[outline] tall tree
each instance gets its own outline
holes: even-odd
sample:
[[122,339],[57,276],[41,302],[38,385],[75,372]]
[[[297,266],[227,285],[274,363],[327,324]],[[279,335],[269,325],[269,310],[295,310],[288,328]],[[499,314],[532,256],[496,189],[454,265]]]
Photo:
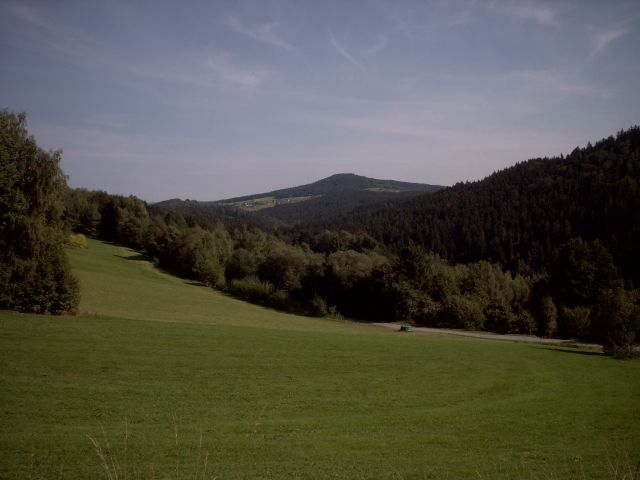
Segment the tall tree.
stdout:
[[63,247],[64,240],[61,217],[63,192],[66,186],[66,179],[59,166],[61,151],[47,152],[38,147],[34,138],[28,135],[25,114],[16,114],[6,111],[0,111],[0,307],[25,311],[58,313],[75,310],[79,300],[78,283],[71,274]]

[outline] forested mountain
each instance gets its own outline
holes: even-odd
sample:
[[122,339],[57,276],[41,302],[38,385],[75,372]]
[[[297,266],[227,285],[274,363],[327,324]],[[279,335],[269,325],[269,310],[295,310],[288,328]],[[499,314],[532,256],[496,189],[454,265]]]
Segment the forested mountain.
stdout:
[[394,193],[401,192],[418,191],[422,192],[429,191],[437,191],[444,187],[419,183],[401,182],[402,181],[376,179],[357,175],[350,173],[336,174],[312,183],[300,186],[283,189],[261,194],[257,194],[223,200],[219,203],[229,203],[254,200],[263,197],[271,197],[282,199],[309,196],[330,195],[342,192],[352,192],[361,191],[384,192]]
[[588,241],[599,240],[611,253],[625,277],[640,281],[640,188],[640,127],[635,127],[582,148],[577,148],[566,157],[532,159],[495,173],[481,181],[459,184],[431,195],[425,195],[376,210],[357,210],[331,219],[302,226],[299,231],[320,231],[326,228],[366,232],[385,245],[397,251],[413,243],[421,246],[453,262],[467,263],[485,259],[499,262],[507,268],[526,273],[545,268],[552,260],[560,245],[577,236]]
[[354,208],[406,199],[428,192],[436,192],[444,187],[425,184],[375,179],[346,173],[334,175],[310,184],[258,194],[211,202],[202,202],[174,199],[156,203],[155,207],[163,209],[169,208],[193,215],[216,214],[252,221],[249,217],[233,210],[255,214],[262,220],[252,220],[263,226],[273,219],[276,223],[295,224],[305,220],[323,218],[350,211]]

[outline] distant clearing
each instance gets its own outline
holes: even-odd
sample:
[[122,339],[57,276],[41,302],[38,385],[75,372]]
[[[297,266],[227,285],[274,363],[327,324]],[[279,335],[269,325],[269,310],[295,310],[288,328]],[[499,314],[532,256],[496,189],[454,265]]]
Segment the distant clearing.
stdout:
[[365,190],[373,192],[380,192],[393,193],[397,193],[401,191],[401,190],[390,188],[373,187],[371,188],[366,188]]
[[109,470],[121,478],[309,478],[590,479],[637,478],[640,455],[640,361],[617,361],[591,351],[441,336],[402,334],[375,326],[287,315],[251,305],[159,271],[132,250],[91,240],[88,249],[68,251],[82,287],[81,315],[74,317],[45,317],[0,311],[0,478],[69,479],[108,478],[89,436],[97,442]]
[[234,202],[224,202],[220,205],[229,206],[233,206],[246,211],[258,211],[263,209],[270,208],[280,205],[284,205],[293,204],[306,201],[318,197],[310,195],[309,196],[305,196],[281,198],[273,197],[274,196],[256,198]]

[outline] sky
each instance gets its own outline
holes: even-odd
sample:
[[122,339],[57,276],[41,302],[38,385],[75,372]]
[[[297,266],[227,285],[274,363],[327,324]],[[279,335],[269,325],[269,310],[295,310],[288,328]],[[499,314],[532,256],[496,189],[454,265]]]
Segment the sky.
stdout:
[[544,2],[509,0],[410,1],[382,0],[133,1],[129,0],[71,1],[0,0],[0,108],[26,112],[29,130],[42,148],[63,151],[61,164],[72,186],[138,196],[150,202],[173,198],[214,200],[305,184],[336,173],[354,173],[370,177],[445,185],[478,179],[528,158],[560,155],[640,123],[640,5],[639,1],[563,0]]

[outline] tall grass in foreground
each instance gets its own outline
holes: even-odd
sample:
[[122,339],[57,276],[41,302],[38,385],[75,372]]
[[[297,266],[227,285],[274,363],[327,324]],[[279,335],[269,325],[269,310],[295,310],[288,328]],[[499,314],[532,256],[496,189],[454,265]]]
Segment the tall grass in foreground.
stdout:
[[[547,471],[540,473],[534,473],[524,464],[516,471],[506,469],[504,470],[497,466],[493,468],[484,469],[484,471],[476,470],[478,480],[588,480],[592,478],[585,469],[585,463],[583,458],[575,458],[572,466],[577,472],[569,476],[565,473],[558,473],[551,468]],[[640,480],[640,462],[635,463],[629,452],[625,448],[618,451],[612,451],[608,450],[606,459],[607,469],[606,478],[610,480]]]
[[209,453],[203,446],[203,439],[202,430],[199,431],[199,438],[198,447],[195,453],[195,459],[191,459],[193,471],[187,471],[184,467],[189,462],[188,453],[181,450],[177,423],[174,415],[172,415],[172,424],[175,449],[173,453],[175,464],[168,471],[165,466],[158,467],[153,462],[146,465],[129,457],[129,430],[127,418],[124,423],[124,432],[121,449],[111,445],[105,430],[101,427],[101,439],[91,435],[86,435],[96,453],[101,468],[108,480],[113,480],[171,478],[176,480],[189,478],[196,480],[203,480],[211,478],[216,478],[207,474]]
[[[207,471],[209,464],[209,452],[203,445],[202,431],[199,432],[198,449],[192,453],[196,457],[189,459],[190,452],[185,452],[181,448],[177,424],[173,416],[174,457],[175,463],[169,468],[163,465],[137,463],[128,456],[129,434],[127,421],[125,417],[124,432],[120,448],[116,445],[112,446],[103,427],[100,439],[90,435],[86,435],[95,451],[100,466],[107,480],[148,479],[189,479],[200,480],[220,478]],[[584,471],[582,458],[574,458],[572,468],[579,471],[569,476],[565,473],[559,474],[552,470],[536,473],[531,471],[525,463],[515,469],[511,466],[494,465],[477,469],[476,473],[478,480],[589,480],[590,476]],[[607,450],[608,480],[640,480],[640,462],[635,464],[629,452],[624,449],[613,448]],[[421,476],[405,475],[397,470],[391,478],[402,480],[413,478],[421,478],[425,480],[440,478],[456,478],[448,475],[433,474],[426,465]],[[365,474],[351,478],[374,478]],[[274,478],[267,473],[259,478]],[[189,462],[193,462],[189,469],[184,468]],[[340,472],[336,472],[336,478],[342,478]],[[297,475],[291,478],[307,478]]]
[[[86,435],[96,453],[99,466],[107,480],[148,479],[186,479],[203,480],[220,478],[208,472],[209,464],[209,452],[203,443],[202,429],[199,433],[198,449],[194,452],[185,451],[181,442],[175,415],[172,418],[173,440],[173,463],[169,469],[166,464],[144,463],[129,456],[129,427],[126,417],[124,423],[124,431],[121,445],[112,445],[104,428],[101,428],[100,437]],[[575,457],[571,466],[576,473],[568,475],[566,472],[558,473],[551,468],[547,471],[533,472],[530,467],[524,463],[514,469],[513,466],[497,464],[476,469],[477,479],[482,480],[586,480],[591,478],[584,468],[584,459]],[[607,449],[606,463],[608,470],[606,477],[611,480],[640,480],[640,462],[634,463],[633,457],[625,447],[614,446]],[[391,478],[402,480],[413,478],[431,479],[456,478],[448,474],[444,475],[433,473],[426,464],[421,476],[405,475],[397,470]],[[277,478],[266,472],[261,478]],[[342,472],[335,471],[336,478],[342,478]],[[364,474],[353,478],[374,478]],[[307,477],[296,475],[291,478],[305,478]],[[257,432],[257,425],[253,433]]]

